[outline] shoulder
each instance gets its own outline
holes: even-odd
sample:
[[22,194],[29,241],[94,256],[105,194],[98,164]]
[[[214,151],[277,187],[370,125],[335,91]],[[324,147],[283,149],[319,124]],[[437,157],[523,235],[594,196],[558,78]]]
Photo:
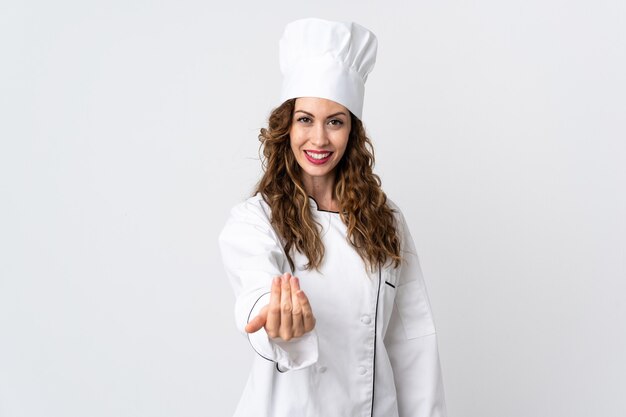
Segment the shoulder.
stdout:
[[236,204],[231,208],[230,213],[229,221],[236,220],[252,220],[256,219],[262,221],[269,221],[271,217],[271,210],[268,204],[264,200],[261,194],[258,193],[253,196],[248,198],[247,199]]
[[386,201],[387,205],[394,211],[394,215],[396,212],[400,213],[401,211],[398,205],[392,199],[387,196]]
[[251,279],[257,268],[285,269],[283,243],[278,234],[271,225],[267,205],[260,196],[253,196],[232,206],[230,214],[221,230],[217,236],[217,242],[224,263],[228,270],[239,280],[246,276]]
[[412,240],[408,225],[406,221],[405,217],[400,207],[391,199],[387,197],[387,204],[389,208],[393,211],[396,223],[396,229],[400,242],[401,249],[403,252],[407,251],[411,251],[412,244]]
[[232,207],[228,218],[218,237],[219,242],[239,242],[243,240],[258,239],[262,236],[264,240],[268,236],[276,241],[280,240],[277,234],[271,224],[270,208],[259,193],[236,204]]
[[391,198],[387,197],[386,202],[387,205],[392,211],[396,220],[397,226],[402,226],[405,222],[404,216],[402,211],[401,209]]

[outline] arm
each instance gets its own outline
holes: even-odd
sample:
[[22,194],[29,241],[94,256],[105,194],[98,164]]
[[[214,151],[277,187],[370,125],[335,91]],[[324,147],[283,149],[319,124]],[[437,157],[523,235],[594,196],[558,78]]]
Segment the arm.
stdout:
[[403,261],[401,267],[392,314],[384,341],[393,369],[400,417],[446,417],[446,410],[436,334],[429,301],[418,258],[413,241],[403,216],[398,209],[398,229],[401,235]]
[[244,202],[233,208],[227,221],[219,236],[219,245],[225,270],[236,295],[235,310],[236,327],[243,333],[247,334],[251,345],[258,354],[268,360],[276,363],[280,371],[300,369],[316,362],[318,353],[315,329],[299,337],[286,341],[279,338],[270,338],[262,325],[257,332],[247,333],[246,328],[249,322],[257,317],[261,311],[269,305],[273,278],[283,275],[283,271],[288,265],[280,242],[261,207],[251,202]]

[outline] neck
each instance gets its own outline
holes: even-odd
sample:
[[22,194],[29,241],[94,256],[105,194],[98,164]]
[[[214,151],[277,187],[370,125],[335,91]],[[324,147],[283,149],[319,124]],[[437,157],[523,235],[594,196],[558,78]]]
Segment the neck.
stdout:
[[307,194],[313,197],[321,210],[338,211],[338,203],[333,199],[334,179],[332,178],[324,177],[320,178],[316,177],[305,177],[303,179],[303,183]]

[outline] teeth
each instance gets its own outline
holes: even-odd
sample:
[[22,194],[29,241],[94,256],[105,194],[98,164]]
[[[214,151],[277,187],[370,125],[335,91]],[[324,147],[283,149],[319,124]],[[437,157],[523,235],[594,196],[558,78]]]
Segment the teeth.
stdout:
[[313,158],[316,159],[320,160],[325,158],[329,156],[330,154],[331,153],[317,154],[316,154],[304,151],[308,154],[306,155],[308,155]]

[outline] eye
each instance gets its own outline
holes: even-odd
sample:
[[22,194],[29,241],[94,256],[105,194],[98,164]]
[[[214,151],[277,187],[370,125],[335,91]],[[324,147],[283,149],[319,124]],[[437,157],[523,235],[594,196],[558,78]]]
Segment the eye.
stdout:
[[311,118],[304,116],[297,119],[298,122],[308,123],[311,120],[309,119]]
[[334,126],[338,126],[343,125],[343,121],[339,119],[333,119],[328,122]]

